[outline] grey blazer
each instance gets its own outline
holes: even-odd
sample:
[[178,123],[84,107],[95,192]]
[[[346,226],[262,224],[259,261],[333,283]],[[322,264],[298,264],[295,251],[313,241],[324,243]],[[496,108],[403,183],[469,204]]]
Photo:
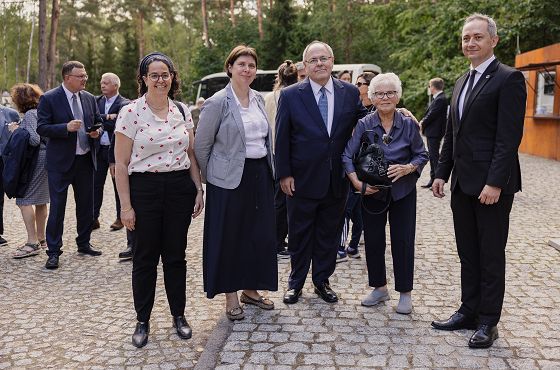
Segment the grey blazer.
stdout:
[[[201,109],[199,120],[194,142],[194,150],[201,172],[203,182],[212,184],[227,189],[234,189],[238,187],[241,181],[244,167],[246,152],[246,142],[244,126],[230,83],[224,88],[205,101]],[[271,143],[272,134],[269,122],[268,135],[266,139],[267,155],[271,176],[274,177]],[[254,91],[256,95],[259,108],[262,112],[264,118],[268,121],[266,112],[264,108],[264,100],[258,92]]]

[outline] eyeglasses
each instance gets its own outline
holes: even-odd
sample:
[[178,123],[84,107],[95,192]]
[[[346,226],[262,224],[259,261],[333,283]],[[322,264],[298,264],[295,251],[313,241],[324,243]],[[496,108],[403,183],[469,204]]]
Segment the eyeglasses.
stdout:
[[397,92],[395,91],[389,91],[387,92],[375,92],[374,95],[377,99],[382,99],[386,96],[389,100],[397,95]]
[[156,82],[159,81],[160,77],[163,81],[167,81],[171,78],[171,74],[167,73],[164,73],[160,75],[155,73],[151,73],[153,74],[149,74],[148,77],[152,82]]
[[356,85],[358,87],[365,86],[369,86],[369,82],[357,82]]
[[315,65],[320,61],[323,64],[327,62],[329,60],[333,58],[331,56],[327,57],[328,56],[321,56],[323,57],[309,59],[307,62],[308,64]]
[[88,79],[88,75],[87,74],[81,75],[74,75],[70,74],[67,76],[70,76],[75,77],[79,79],[86,80]]

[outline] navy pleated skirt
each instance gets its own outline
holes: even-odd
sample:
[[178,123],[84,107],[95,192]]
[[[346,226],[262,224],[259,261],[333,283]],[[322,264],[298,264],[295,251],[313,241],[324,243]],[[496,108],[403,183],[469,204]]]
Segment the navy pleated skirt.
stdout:
[[235,292],[242,289],[276,291],[278,287],[278,271],[275,240],[274,185],[266,158],[260,159],[246,159],[240,185],[235,189],[226,189],[207,183],[207,191],[204,230],[203,253],[203,267],[204,289],[208,298],[212,298],[217,294]]

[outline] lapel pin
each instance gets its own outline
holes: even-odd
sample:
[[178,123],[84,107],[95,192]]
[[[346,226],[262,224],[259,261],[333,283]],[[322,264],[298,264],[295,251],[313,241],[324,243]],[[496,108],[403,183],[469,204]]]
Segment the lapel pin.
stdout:
[[486,75],[486,79],[489,79],[490,77],[490,75]]

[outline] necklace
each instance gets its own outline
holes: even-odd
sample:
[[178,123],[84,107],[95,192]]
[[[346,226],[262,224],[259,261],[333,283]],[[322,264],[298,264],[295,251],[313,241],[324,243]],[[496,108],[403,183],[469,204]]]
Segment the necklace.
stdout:
[[151,105],[146,98],[146,103],[150,108],[151,110],[160,112],[164,110],[167,110],[169,106],[167,101],[166,104],[166,105],[162,107],[159,108]]

